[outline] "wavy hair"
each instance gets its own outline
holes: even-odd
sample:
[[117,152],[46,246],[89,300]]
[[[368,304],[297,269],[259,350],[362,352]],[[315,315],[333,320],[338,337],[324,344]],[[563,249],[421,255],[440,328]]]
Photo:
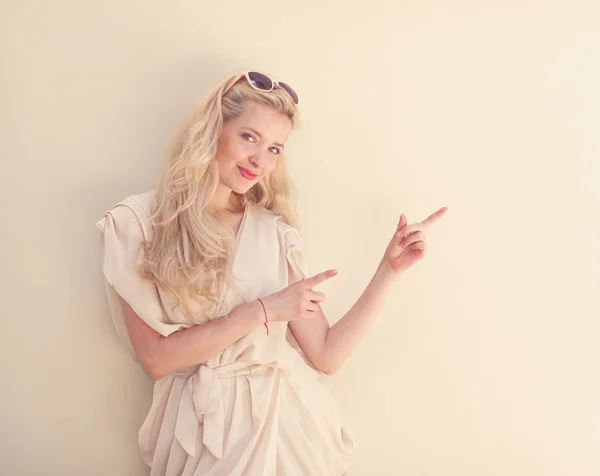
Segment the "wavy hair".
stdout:
[[[220,301],[225,284],[236,286],[227,266],[235,238],[232,230],[218,220],[209,208],[209,203],[215,194],[219,183],[218,163],[215,159],[218,141],[225,123],[243,113],[246,101],[253,101],[273,108],[290,119],[293,130],[298,124],[297,107],[286,92],[280,89],[264,92],[255,90],[243,79],[237,82],[223,95],[227,85],[233,79],[233,75],[222,81],[195,107],[174,136],[166,151],[162,169],[155,191],[151,221],[153,228],[153,240],[142,244],[143,255],[138,267],[140,276],[153,282],[174,294],[191,323],[209,320],[204,311]],[[262,206],[280,216],[289,225],[296,226],[297,218],[291,203],[293,188],[288,176],[283,152],[278,158],[274,170],[244,194],[237,194],[244,206]],[[191,302],[198,302],[202,310],[200,315],[192,310]]]

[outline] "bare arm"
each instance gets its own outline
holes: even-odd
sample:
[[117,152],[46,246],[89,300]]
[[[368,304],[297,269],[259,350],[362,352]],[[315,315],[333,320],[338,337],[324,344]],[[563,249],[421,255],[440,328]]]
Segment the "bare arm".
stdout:
[[264,315],[260,302],[256,301],[241,306],[225,316],[210,322],[175,332],[167,337],[161,335],[144,322],[133,310],[126,301],[120,298],[134,352],[138,361],[148,376],[154,381],[158,380],[175,371],[187,368],[203,362],[220,353],[226,348],[259,326],[264,322]]
[[289,322],[289,326],[296,340],[311,363],[319,370],[326,374],[332,374],[338,371],[357,345],[362,340],[373,320],[374,320],[398,276],[383,266],[379,266],[375,274],[362,294],[349,311],[334,325],[330,327],[328,322],[320,307],[315,319]]
[[422,221],[411,225],[407,224],[406,216],[402,213],[396,230],[372,279],[358,300],[346,314],[331,328],[320,307],[315,311],[316,319],[288,323],[297,342],[312,364],[326,374],[335,373],[341,366],[364,336],[368,328],[376,316],[394,283],[408,269],[424,257],[426,246],[425,230],[442,217],[447,212],[447,207],[443,207]]
[[[177,331],[166,337],[157,332],[142,320],[123,298],[119,297],[134,352],[138,361],[148,376],[153,380],[158,380],[173,372],[199,364],[219,354],[226,348],[265,322],[264,310],[258,300],[242,305],[221,318],[183,330]],[[319,308],[320,294],[309,289],[337,274],[329,270],[263,297],[263,301],[270,311],[269,322],[313,319]]]

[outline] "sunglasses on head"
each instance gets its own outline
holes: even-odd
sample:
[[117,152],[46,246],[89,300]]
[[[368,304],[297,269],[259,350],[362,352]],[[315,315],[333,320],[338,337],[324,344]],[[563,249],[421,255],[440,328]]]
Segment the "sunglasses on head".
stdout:
[[257,90],[265,92],[271,91],[276,87],[284,90],[291,98],[296,106],[298,103],[298,97],[295,91],[290,86],[285,83],[272,80],[270,77],[262,73],[254,71],[246,71],[246,72],[238,74],[232,78],[223,91],[223,95],[235,84],[242,78],[246,79],[250,86]]

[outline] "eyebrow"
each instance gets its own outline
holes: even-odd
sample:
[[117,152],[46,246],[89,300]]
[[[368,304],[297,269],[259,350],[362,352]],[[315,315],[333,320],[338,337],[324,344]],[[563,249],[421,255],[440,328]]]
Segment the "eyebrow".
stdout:
[[[262,136],[258,131],[253,128],[249,127],[243,127],[246,129],[251,131],[259,137],[263,137]],[[282,150],[285,146],[283,144],[279,143],[273,143],[273,144],[282,148]]]

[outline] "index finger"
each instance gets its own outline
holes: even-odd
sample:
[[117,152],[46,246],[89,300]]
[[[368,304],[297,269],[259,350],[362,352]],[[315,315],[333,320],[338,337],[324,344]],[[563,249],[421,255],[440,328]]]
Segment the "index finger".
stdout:
[[308,287],[312,287],[317,285],[333,277],[338,274],[338,270],[334,269],[331,269],[326,271],[305,279],[303,281]]
[[421,222],[424,226],[426,229],[438,220],[446,213],[447,209],[447,207],[443,207],[431,215]]

